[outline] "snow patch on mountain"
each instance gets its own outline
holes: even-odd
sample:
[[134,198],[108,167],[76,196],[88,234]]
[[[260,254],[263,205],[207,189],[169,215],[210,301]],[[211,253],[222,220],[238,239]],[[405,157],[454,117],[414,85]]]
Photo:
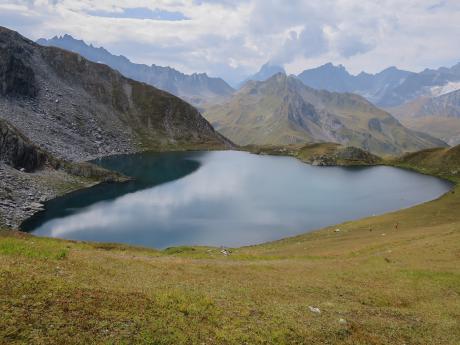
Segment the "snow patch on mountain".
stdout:
[[460,81],[454,82],[450,81],[446,83],[446,84],[438,86],[433,86],[435,87],[430,88],[431,95],[434,97],[440,96],[449,93],[460,89]]

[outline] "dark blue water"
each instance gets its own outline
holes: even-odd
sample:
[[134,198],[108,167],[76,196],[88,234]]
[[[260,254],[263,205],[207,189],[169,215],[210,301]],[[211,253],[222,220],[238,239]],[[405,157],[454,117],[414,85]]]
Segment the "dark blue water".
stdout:
[[82,240],[109,242],[119,242],[159,248],[181,245],[241,246],[274,240],[345,221],[404,208],[436,198],[449,190],[451,185],[446,181],[404,170],[388,167],[354,168],[330,167],[314,167],[288,157],[260,156],[242,152],[227,151],[223,152],[151,153],[108,157],[96,162],[102,166],[135,177],[134,182],[103,184],[58,198],[46,203],[46,210],[23,223],[23,229],[37,235]]

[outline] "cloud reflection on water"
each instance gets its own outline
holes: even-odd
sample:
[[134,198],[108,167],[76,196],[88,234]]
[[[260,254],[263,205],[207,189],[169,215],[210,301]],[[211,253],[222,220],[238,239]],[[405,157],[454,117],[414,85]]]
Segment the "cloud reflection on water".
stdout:
[[110,201],[98,202],[66,217],[52,219],[33,232],[40,235],[66,238],[130,243],[158,247],[183,244],[222,245],[232,246],[262,242],[296,234],[308,230],[350,219],[397,209],[437,197],[449,188],[444,182],[433,178],[398,169],[383,167],[367,169],[321,168],[306,165],[288,157],[263,157],[240,152],[212,152],[191,157],[201,162],[200,168],[185,177],[151,188],[127,194]]

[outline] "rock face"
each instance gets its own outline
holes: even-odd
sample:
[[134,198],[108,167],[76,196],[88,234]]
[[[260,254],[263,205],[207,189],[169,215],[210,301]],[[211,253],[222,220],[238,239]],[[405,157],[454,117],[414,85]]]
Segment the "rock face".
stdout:
[[36,147],[13,127],[0,118],[0,161],[1,161],[17,169],[24,169],[29,172],[34,171],[42,167],[47,160],[48,156],[41,150]]
[[115,181],[124,180],[124,177],[89,163],[73,163],[57,159],[45,151],[39,148],[6,121],[0,118],[0,227],[17,227],[26,218],[41,210],[43,205],[41,203],[62,193],[63,189],[69,191],[78,187],[83,187],[98,181]]
[[196,73],[189,75],[180,72],[172,68],[153,65],[149,66],[142,64],[137,64],[132,62],[123,56],[115,56],[102,47],[97,48],[87,44],[83,40],[78,40],[69,35],[65,35],[61,37],[54,37],[50,39],[41,39],[36,42],[42,45],[58,47],[70,51],[77,53],[91,61],[105,64],[118,71],[124,75],[135,80],[141,81],[173,94],[195,105],[201,105],[202,103],[211,102],[227,98],[235,91],[223,79],[210,77],[204,73]]
[[363,72],[358,75],[351,75],[342,65],[336,66],[330,63],[318,67],[304,71],[297,76],[304,84],[310,87],[335,92],[349,92],[358,94],[364,97],[370,101],[380,106],[385,104],[388,100],[393,89],[398,87],[412,72],[400,70],[394,67],[388,68],[376,74],[371,74]]
[[206,117],[221,133],[239,145],[274,145],[297,144],[312,142],[333,142],[348,146],[354,146],[379,155],[391,154],[396,155],[408,151],[414,151],[435,146],[445,146],[446,144],[440,140],[407,129],[388,113],[374,106],[361,96],[348,93],[338,93],[312,89],[306,86],[297,78],[280,73],[263,82],[249,82],[226,103],[208,108],[205,113]]
[[224,147],[229,143],[211,127],[196,109],[177,97],[146,84],[129,79],[105,65],[93,63],[78,55],[58,48],[41,46],[6,28],[0,28],[0,59],[1,73],[0,118],[4,118],[39,147],[49,152],[58,158],[74,161],[81,161],[104,155],[152,149],[161,150],[188,147]]
[[33,97],[37,95],[37,90],[34,71],[23,61],[31,58],[28,55],[27,51],[20,46],[14,44],[14,42],[4,42],[1,47],[0,54],[0,61],[2,62],[0,65],[0,95],[5,96],[12,95]]

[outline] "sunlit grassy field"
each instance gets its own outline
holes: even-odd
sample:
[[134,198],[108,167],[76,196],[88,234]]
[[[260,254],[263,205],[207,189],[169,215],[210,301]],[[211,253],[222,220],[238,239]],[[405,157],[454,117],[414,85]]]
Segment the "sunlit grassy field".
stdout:
[[232,249],[230,255],[224,255],[219,248],[181,247],[158,251],[120,245],[85,243],[35,237],[17,232],[0,232],[0,342],[7,344],[441,344],[460,344],[460,200],[458,148],[426,151],[390,163],[445,177],[457,183],[453,190],[439,199],[413,208],[329,227],[316,232],[262,245]]

